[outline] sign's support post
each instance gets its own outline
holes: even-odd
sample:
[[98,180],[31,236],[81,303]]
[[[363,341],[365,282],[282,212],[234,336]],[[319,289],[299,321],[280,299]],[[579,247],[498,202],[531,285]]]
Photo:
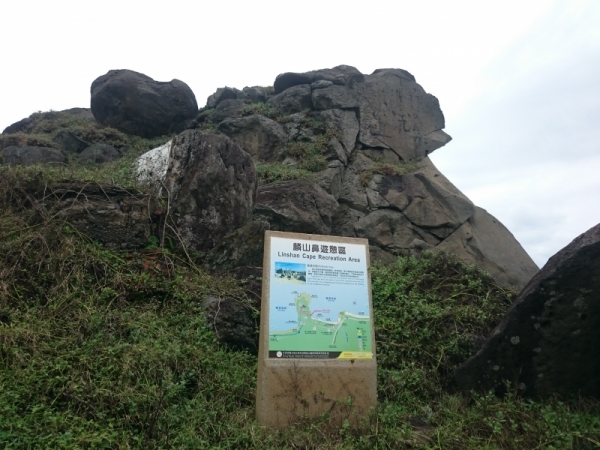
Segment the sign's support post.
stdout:
[[341,425],[345,420],[356,425],[376,407],[376,364],[368,241],[363,239],[266,231],[263,271],[263,291],[260,330],[256,409],[258,422],[263,426],[284,427],[304,417],[316,417],[326,414],[332,423]]

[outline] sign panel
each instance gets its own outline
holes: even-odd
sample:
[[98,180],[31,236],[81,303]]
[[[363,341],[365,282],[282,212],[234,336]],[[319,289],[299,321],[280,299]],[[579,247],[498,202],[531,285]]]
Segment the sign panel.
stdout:
[[335,241],[279,237],[272,236],[270,248],[270,276],[268,340],[268,358],[338,359],[373,359],[371,323],[372,315],[369,298],[366,245]]

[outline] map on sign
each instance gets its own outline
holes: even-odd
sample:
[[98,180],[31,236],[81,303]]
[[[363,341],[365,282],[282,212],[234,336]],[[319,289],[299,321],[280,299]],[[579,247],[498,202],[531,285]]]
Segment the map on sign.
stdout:
[[304,242],[296,242],[290,239],[272,238],[271,247],[271,272],[269,312],[269,357],[280,358],[357,359],[372,359],[371,320],[366,263],[365,245]]

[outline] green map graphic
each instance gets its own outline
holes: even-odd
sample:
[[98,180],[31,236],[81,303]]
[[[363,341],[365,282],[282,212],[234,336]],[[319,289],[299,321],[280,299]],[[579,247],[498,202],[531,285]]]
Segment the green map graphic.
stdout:
[[315,351],[338,352],[371,352],[371,324],[370,317],[363,315],[359,315],[344,311],[338,313],[337,322],[331,319],[325,320],[319,319],[321,310],[311,310],[311,295],[303,291],[295,297],[294,302],[297,315],[297,324],[292,328],[285,330],[271,331],[269,335],[269,351]]

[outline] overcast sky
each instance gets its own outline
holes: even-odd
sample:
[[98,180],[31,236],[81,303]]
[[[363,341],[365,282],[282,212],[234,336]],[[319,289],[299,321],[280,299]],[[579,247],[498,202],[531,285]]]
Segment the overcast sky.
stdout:
[[349,64],[367,74],[378,68],[395,67],[410,71],[427,91],[439,98],[452,142],[431,155],[435,164],[469,198],[505,223],[539,266],[578,235],[600,222],[600,0],[505,0],[499,1],[463,0],[373,0],[235,1],[115,1],[91,2],[56,0],[5,1],[0,6],[3,22],[0,32],[0,53],[4,58],[0,74],[0,130],[35,111],[89,106],[89,88],[94,79],[112,69],[132,69],[164,82],[178,77],[192,88],[201,107],[218,86],[271,85],[279,72],[303,71]]

